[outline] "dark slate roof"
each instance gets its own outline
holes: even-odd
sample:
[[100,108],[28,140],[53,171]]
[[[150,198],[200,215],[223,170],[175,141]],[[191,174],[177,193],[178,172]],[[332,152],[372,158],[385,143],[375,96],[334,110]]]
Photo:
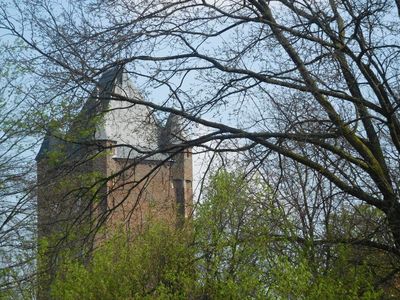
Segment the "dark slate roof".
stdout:
[[115,89],[115,85],[122,85],[122,80],[124,68],[120,66],[114,66],[103,73],[98,82],[97,86],[90,97],[86,102],[82,110],[82,114],[85,114],[89,116],[93,116],[106,110],[108,107],[111,96]]
[[52,136],[47,133],[44,138],[38,153],[35,158],[36,161],[38,161],[40,160],[47,154],[51,147],[51,141],[50,143],[51,137]]
[[186,140],[185,139],[183,132],[183,118],[180,116],[171,113],[168,118],[165,127],[161,129],[160,139],[159,140],[160,146],[164,147],[176,144],[179,144]]

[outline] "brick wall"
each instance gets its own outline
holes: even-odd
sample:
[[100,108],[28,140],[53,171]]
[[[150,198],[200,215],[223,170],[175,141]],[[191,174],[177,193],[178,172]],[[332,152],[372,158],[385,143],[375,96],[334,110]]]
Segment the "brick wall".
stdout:
[[[70,160],[58,166],[50,166],[47,159],[42,159],[37,163],[38,189],[37,193],[38,209],[38,233],[39,239],[55,236],[72,241],[58,245],[66,247],[75,247],[78,251],[85,242],[87,250],[93,247],[116,230],[122,227],[134,233],[141,230],[147,223],[161,220],[170,223],[173,227],[181,224],[184,219],[190,217],[192,213],[192,155],[191,150],[176,154],[172,159],[164,163],[157,161],[136,161],[132,159],[122,159],[114,158],[115,150],[109,150],[98,153],[94,159],[87,159],[100,148],[107,149],[114,144],[110,141],[101,141],[98,146],[84,151],[79,158]],[[56,269],[55,258],[59,249],[56,247],[44,255],[48,257],[38,262],[40,269],[44,271],[46,276],[41,276],[38,299],[49,299],[48,289]],[[73,232],[73,239],[62,237]],[[96,180],[102,184],[90,187]],[[103,229],[97,230],[100,221]],[[90,246],[86,243],[95,243]]]

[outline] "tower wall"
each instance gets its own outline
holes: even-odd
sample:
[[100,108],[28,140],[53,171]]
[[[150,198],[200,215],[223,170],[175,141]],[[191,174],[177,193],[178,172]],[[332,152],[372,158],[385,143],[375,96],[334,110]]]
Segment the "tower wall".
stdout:
[[[84,244],[86,250],[96,246],[109,236],[122,228],[134,234],[141,231],[146,225],[160,221],[176,226],[182,224],[183,220],[190,217],[192,213],[192,159],[190,150],[177,154],[171,159],[167,161],[148,160],[139,162],[134,159],[115,158],[115,151],[109,150],[99,153],[95,158],[80,161],[79,165],[74,166],[80,160],[68,162],[69,167],[64,166],[65,170],[51,167],[48,159],[42,159],[37,162],[38,184],[38,233],[40,239],[71,239],[69,243],[57,244],[61,247],[49,248],[43,254],[45,259],[38,259],[39,268],[43,273],[39,279],[40,290],[38,294],[38,299],[50,299],[49,289],[57,269],[57,253],[62,247],[75,248],[78,256]],[[90,185],[91,177],[95,180],[109,179],[102,185],[96,187],[96,195],[79,193],[79,189],[85,190]],[[100,141],[101,146],[106,148],[115,145],[110,141]],[[102,230],[97,230],[98,222],[102,222]],[[64,238],[71,233],[73,237]],[[89,181],[84,182],[83,177]],[[93,236],[83,236],[87,234]]]
[[192,197],[193,193],[192,186],[193,177],[192,172],[192,154],[191,149],[188,149],[183,152],[179,153],[175,156],[175,163],[171,167],[171,172],[172,180],[174,187],[175,196],[177,205],[177,217],[181,222],[184,218],[188,218],[192,215],[193,205],[193,201]]
[[[136,99],[141,97],[122,68],[117,67],[106,71],[100,79],[96,90],[91,95],[64,138],[58,139],[50,133],[46,136],[37,157],[38,179],[37,199],[38,203],[38,227],[39,239],[47,239],[60,238],[63,242],[54,244],[74,250],[77,255],[81,254],[83,248],[90,250],[122,227],[131,233],[139,232],[146,224],[159,221],[167,222],[173,226],[181,225],[185,219],[191,217],[193,208],[192,199],[192,155],[190,149],[175,153],[168,153],[168,149],[183,142],[181,123],[178,116],[170,115],[164,127],[160,125],[150,108],[121,100],[128,98]],[[46,250],[45,259],[39,259],[40,268],[51,275],[44,281],[45,276],[41,276],[39,299],[49,299],[49,286],[57,267],[56,260],[57,250],[55,246],[53,252]],[[64,160],[60,165],[54,166],[51,157],[61,154],[65,155]],[[115,99],[115,95],[121,95],[123,99]]]
[[[146,161],[136,164],[134,159],[122,159],[108,158],[108,176],[116,175],[107,183],[107,207],[111,212],[109,220],[107,222],[107,227],[113,227],[123,225],[130,230],[136,230],[141,228],[150,222],[161,221],[175,225],[179,223],[185,218],[190,218],[192,210],[192,166],[191,151],[178,154],[169,161],[163,163],[160,161]],[[127,170],[120,172],[120,171],[130,166]]]

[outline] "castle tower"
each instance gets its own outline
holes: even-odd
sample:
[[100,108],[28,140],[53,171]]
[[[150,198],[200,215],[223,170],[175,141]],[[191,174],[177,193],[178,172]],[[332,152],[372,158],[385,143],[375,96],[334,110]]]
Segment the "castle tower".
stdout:
[[99,82],[99,87],[88,100],[67,135],[49,131],[36,158],[38,187],[37,195],[38,209],[38,240],[63,240],[64,242],[51,242],[44,254],[46,261],[39,264],[39,268],[48,276],[41,276],[39,299],[49,299],[48,289],[55,272],[56,257],[60,247],[92,247],[99,240],[106,238],[107,234],[123,227],[132,232],[139,230],[148,223],[160,220],[168,222],[173,226],[181,224],[184,219],[190,217],[192,212],[192,156],[191,149],[182,147],[184,141],[183,122],[177,115],[170,115],[165,126],[161,126],[148,107],[131,103],[128,99],[142,99],[122,68],[113,68],[103,74]]

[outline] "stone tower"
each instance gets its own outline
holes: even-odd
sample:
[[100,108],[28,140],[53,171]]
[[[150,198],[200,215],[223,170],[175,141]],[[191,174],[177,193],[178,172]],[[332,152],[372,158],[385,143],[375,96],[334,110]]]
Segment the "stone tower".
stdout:
[[98,241],[107,238],[107,234],[122,227],[134,232],[148,223],[157,220],[165,221],[174,226],[179,226],[185,218],[190,218],[192,211],[192,149],[181,147],[184,142],[183,123],[178,115],[170,115],[165,125],[161,126],[148,107],[131,103],[128,99],[142,99],[133,86],[123,68],[113,68],[103,74],[96,89],[86,103],[67,135],[49,131],[36,158],[38,187],[37,195],[38,209],[38,240],[53,240],[42,255],[47,258],[38,264],[44,275],[40,279],[39,299],[49,299],[48,288],[54,275],[58,252],[61,247],[82,248],[93,247]]

